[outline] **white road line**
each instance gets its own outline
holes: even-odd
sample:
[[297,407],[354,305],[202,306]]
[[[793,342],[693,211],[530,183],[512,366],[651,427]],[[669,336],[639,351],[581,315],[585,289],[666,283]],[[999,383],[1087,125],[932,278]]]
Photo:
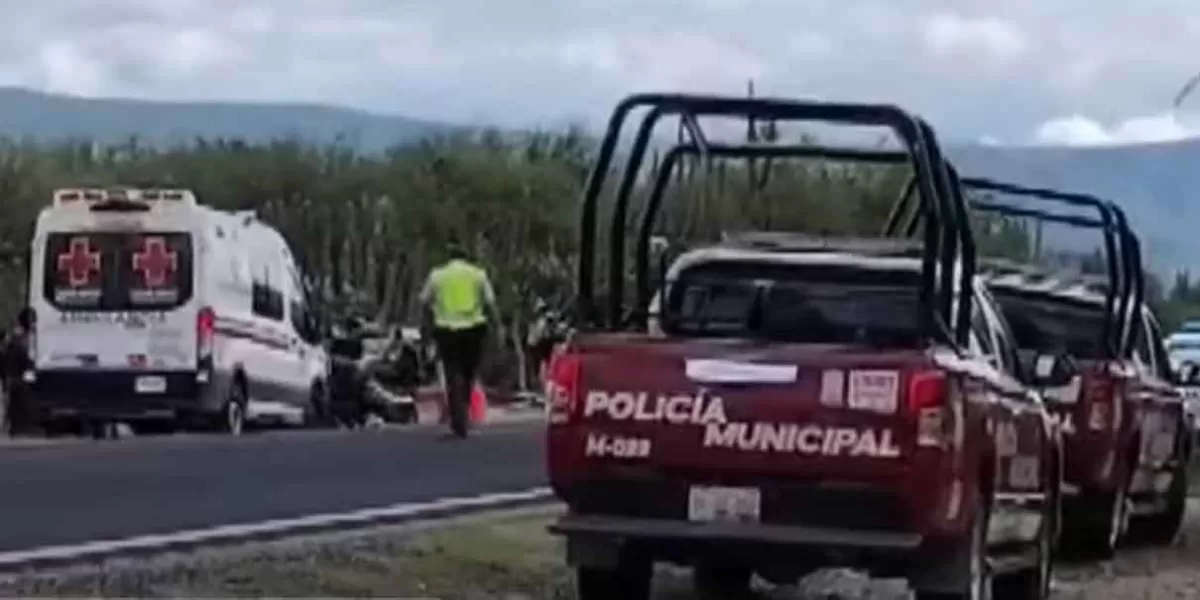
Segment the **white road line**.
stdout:
[[538,487],[518,492],[497,493],[466,497],[447,498],[421,503],[403,503],[342,513],[332,513],[243,524],[227,525],[209,528],[112,540],[100,540],[68,545],[42,547],[29,550],[0,553],[0,567],[11,567],[46,561],[62,562],[141,551],[152,551],[173,547],[253,538],[258,536],[279,535],[320,528],[362,526],[391,520],[412,519],[444,511],[468,509],[484,509],[517,502],[536,501],[550,498],[553,492],[547,487]]

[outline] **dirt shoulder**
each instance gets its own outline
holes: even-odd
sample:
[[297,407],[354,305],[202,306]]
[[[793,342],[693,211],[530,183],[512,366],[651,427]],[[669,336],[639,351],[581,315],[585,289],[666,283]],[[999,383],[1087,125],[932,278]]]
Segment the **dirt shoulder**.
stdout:
[[1195,569],[1200,560],[1200,503],[1194,497],[1189,503],[1189,515],[1180,536],[1172,546],[1164,548],[1126,548],[1112,561],[1076,566],[1065,565],[1058,567],[1055,600],[1079,600],[1084,599],[1127,600],[1200,598],[1200,570]]

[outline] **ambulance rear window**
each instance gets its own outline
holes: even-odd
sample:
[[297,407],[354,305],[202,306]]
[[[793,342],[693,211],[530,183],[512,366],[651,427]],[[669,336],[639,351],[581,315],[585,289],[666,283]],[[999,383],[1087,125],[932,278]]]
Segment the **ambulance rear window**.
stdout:
[[193,292],[191,236],[187,233],[171,232],[65,232],[48,234],[44,270],[44,296],[48,303],[62,310],[93,310],[112,311],[172,309],[189,301]]

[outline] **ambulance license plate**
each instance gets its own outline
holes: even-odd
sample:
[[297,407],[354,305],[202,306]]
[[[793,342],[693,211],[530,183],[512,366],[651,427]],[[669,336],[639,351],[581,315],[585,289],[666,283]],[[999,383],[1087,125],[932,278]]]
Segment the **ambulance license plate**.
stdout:
[[162,393],[166,391],[166,381],[164,377],[160,376],[139,376],[135,381],[135,392],[141,394],[149,394]]
[[761,494],[759,489],[742,487],[692,486],[689,491],[688,517],[690,521],[703,522],[730,522],[755,523],[760,520],[761,504]]

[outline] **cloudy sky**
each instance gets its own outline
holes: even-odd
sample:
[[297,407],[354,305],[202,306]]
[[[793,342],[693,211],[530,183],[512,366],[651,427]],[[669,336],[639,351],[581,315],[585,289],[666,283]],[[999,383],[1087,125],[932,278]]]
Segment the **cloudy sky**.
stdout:
[[894,101],[929,116],[947,137],[1014,143],[1101,143],[1173,139],[1200,132],[1200,92],[1179,115],[1169,111],[1174,94],[1200,67],[1200,2],[1191,0],[727,0],[120,0],[0,0],[0,83],[87,96],[321,102],[443,120],[521,125],[599,119],[622,93],[654,89],[740,93],[751,77],[763,93],[854,100]]

